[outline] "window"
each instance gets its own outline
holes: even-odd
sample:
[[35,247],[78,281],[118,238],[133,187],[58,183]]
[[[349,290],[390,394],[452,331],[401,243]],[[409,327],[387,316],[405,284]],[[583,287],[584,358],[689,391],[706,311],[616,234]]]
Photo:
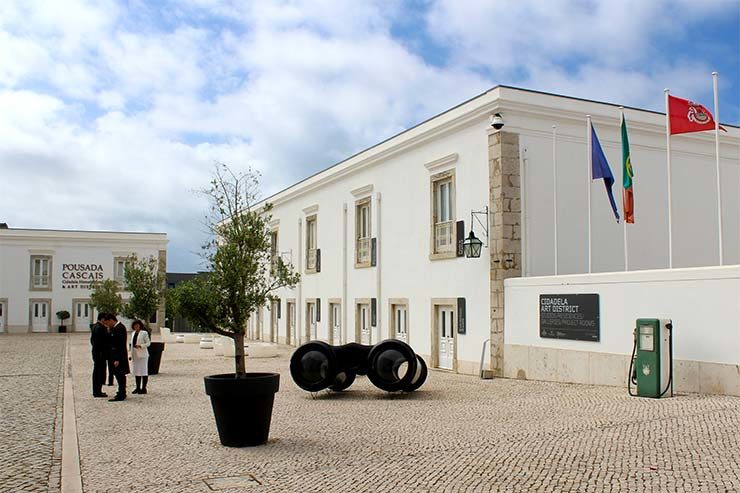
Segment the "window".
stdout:
[[371,200],[369,197],[356,202],[356,213],[355,232],[356,240],[355,251],[356,255],[355,262],[355,267],[367,267],[371,265]]
[[317,234],[316,215],[306,218],[306,272],[316,272],[317,256]]
[[125,286],[125,273],[127,262],[127,258],[123,257],[114,257],[114,279],[123,289]]
[[454,169],[432,176],[432,201],[431,259],[455,257],[456,252],[455,245],[455,180]]
[[52,278],[51,274],[52,270],[52,256],[43,256],[35,255],[31,257],[31,264],[30,268],[31,272],[31,290],[52,290]]

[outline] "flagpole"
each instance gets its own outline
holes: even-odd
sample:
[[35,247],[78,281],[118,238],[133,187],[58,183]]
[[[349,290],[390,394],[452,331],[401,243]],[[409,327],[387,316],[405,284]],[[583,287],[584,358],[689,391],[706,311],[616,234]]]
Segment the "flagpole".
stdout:
[[[624,215],[623,222],[623,234],[624,256],[624,270],[627,271],[629,270],[628,263],[628,251],[627,228],[627,220],[625,204],[626,194],[624,187],[625,177],[625,166],[623,162],[622,169],[622,207]],[[620,105],[620,136],[621,134],[621,126],[624,122],[624,107]]]
[[558,206],[557,197],[557,157],[556,153],[557,131],[556,125],[552,125],[552,131],[553,139],[552,143],[553,163],[553,217],[554,239],[554,259],[555,275],[558,275],[558,225],[557,204]]
[[720,164],[719,145],[719,124],[720,126],[718,103],[718,72],[714,71],[712,74],[713,81],[714,103],[715,135],[716,176],[717,188],[717,203],[718,225],[719,257],[719,266],[723,265],[723,220],[721,194]]
[[668,239],[669,261],[669,268],[673,268],[672,234],[672,209],[671,186],[671,145],[670,130],[671,132],[669,105],[669,88],[664,89],[666,114],[666,140],[667,162],[667,189],[668,211]]
[[588,232],[588,273],[591,273],[592,269],[592,242],[591,219],[591,191],[592,169],[592,155],[591,130],[592,124],[591,119],[591,115],[586,115],[587,119],[587,175],[586,173],[587,181],[587,212],[588,224],[587,228]]

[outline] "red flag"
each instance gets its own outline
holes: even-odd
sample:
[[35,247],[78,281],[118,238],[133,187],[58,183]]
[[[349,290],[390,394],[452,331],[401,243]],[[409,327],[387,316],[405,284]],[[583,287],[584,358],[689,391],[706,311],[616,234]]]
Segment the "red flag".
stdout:
[[[704,106],[695,102],[669,95],[669,107],[670,129],[671,134],[677,134],[694,132],[711,130],[715,130],[715,123],[711,112]],[[720,130],[726,131],[721,125]]]

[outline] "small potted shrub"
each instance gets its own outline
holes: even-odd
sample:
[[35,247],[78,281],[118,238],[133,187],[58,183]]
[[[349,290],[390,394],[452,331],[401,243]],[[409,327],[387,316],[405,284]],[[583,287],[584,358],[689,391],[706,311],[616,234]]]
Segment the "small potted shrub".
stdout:
[[234,174],[226,165],[218,164],[210,187],[202,191],[210,200],[210,214],[207,221],[211,235],[210,240],[204,245],[203,256],[209,268],[207,274],[181,284],[174,289],[173,298],[177,311],[194,325],[232,339],[235,345],[235,373],[206,376],[204,380],[206,394],[210,396],[220,440],[224,446],[238,447],[260,445],[268,439],[274,395],[278,390],[280,374],[276,373],[246,373],[244,344],[246,323],[250,315],[273,299],[271,293],[278,288],[295,286],[301,276],[279,258],[272,259],[269,228],[271,206],[267,204],[258,211],[249,207],[257,201],[258,173],[250,169],[247,173]]
[[58,328],[59,333],[66,333],[67,328],[65,324],[65,321],[71,317],[70,313],[68,311],[64,310],[59,310],[61,311],[56,312],[56,316],[60,319],[60,324]]

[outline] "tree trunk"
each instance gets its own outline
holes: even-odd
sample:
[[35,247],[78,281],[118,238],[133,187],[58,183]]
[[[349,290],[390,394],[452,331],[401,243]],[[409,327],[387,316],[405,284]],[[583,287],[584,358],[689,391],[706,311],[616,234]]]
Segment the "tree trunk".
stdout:
[[245,376],[246,372],[245,366],[244,333],[234,333],[235,353],[235,366],[236,374],[237,378]]

